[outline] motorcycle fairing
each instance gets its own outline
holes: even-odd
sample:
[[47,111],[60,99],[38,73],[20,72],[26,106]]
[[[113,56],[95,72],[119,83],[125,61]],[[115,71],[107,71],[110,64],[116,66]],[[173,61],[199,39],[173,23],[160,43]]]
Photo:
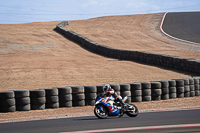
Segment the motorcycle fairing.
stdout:
[[113,102],[115,99],[115,98],[111,96],[112,97],[106,97],[102,100],[102,104],[107,107],[109,111],[109,115],[115,115],[120,113],[120,110],[113,108]]

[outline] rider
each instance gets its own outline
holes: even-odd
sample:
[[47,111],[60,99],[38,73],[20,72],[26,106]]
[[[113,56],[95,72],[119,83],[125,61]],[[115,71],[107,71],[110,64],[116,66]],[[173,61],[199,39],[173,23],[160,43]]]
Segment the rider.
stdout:
[[[108,97],[114,96],[113,97],[116,99],[114,100],[118,100],[123,106],[124,104],[123,100],[122,102],[122,97],[117,95],[117,94],[114,90],[114,88],[113,90],[109,84],[105,84],[107,85],[104,85],[103,90],[104,88],[104,95]],[[113,106],[109,104],[105,105],[109,108],[109,113],[112,114],[118,114],[119,112],[119,110],[113,108]]]

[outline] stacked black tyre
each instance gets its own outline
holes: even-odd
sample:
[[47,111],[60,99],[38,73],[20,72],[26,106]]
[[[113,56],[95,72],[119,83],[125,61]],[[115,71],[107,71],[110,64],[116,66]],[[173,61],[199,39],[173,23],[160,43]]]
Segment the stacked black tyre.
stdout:
[[162,92],[161,99],[164,100],[170,99],[169,98],[169,82],[165,80],[161,80],[163,81],[159,81],[161,84],[161,88]]
[[117,94],[120,95],[121,95],[120,90],[120,85],[118,84],[112,84],[110,85],[112,89],[114,89]]
[[35,90],[30,90],[30,94],[31,106],[31,110],[41,110],[45,109],[46,98],[45,97],[45,90],[43,89],[33,89]]
[[200,94],[200,90],[199,92],[200,88],[200,78],[196,77],[195,76],[194,80],[195,94],[195,96],[199,96]]
[[14,96],[15,98],[15,96],[13,91],[7,91],[3,92],[0,92],[0,112],[15,112],[16,111],[15,100]]
[[97,91],[97,95],[103,93],[104,92],[103,87],[105,85],[96,85]]
[[72,88],[70,87],[57,87],[58,91],[59,99],[59,107],[72,107]]
[[122,97],[123,99],[126,95],[127,96],[127,100],[126,103],[131,103],[131,97],[130,84],[120,84],[120,94]]
[[183,79],[184,83],[184,97],[190,97],[190,92],[189,79]]
[[195,95],[195,90],[194,83],[194,79],[193,78],[189,78],[189,82],[190,92],[190,97],[194,97]]
[[13,90],[15,94],[16,108],[17,111],[27,111],[31,110],[30,99],[30,95],[29,90]]
[[168,81],[169,83],[169,98],[172,99],[176,98],[177,96],[176,85],[176,81],[174,80],[170,80]]
[[142,88],[142,101],[151,101],[152,100],[151,93],[151,83],[149,82],[141,82]]
[[185,90],[184,85],[184,81],[181,79],[176,79],[176,86],[177,94],[177,98],[184,98],[184,88]]
[[131,98],[132,102],[142,102],[142,88],[141,83],[130,83],[131,93]]
[[93,106],[95,104],[95,100],[97,95],[97,90],[96,86],[84,86],[85,92],[85,105],[89,105]]
[[161,100],[161,96],[162,92],[161,87],[161,83],[159,82],[151,82],[151,94],[152,100]]
[[45,108],[58,108],[59,106],[58,90],[57,88],[54,88],[50,89],[43,89],[45,90],[45,94],[46,100]]
[[72,89],[72,97],[73,101],[72,99],[72,105],[75,106],[85,106],[85,100],[84,87],[82,86],[73,86],[71,87]]

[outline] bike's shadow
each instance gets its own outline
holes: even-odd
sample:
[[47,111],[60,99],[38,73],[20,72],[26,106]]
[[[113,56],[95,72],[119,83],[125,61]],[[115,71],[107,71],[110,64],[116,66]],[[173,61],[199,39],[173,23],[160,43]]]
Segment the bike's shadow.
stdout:
[[116,119],[124,119],[131,118],[126,116],[119,117],[115,116],[111,116],[105,119],[100,119],[94,116],[88,116],[86,117],[79,117],[74,119],[75,121],[80,120],[84,121],[85,119],[85,121],[94,120],[110,120],[113,119],[111,120]]

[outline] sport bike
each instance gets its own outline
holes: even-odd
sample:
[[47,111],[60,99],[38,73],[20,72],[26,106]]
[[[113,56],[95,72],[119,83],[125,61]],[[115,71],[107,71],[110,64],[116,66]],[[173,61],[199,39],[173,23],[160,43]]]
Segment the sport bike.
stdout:
[[127,96],[122,99],[124,100],[122,100],[125,104],[123,105],[112,96],[110,97],[103,97],[103,95],[102,94],[98,94],[95,101],[95,105],[94,112],[95,116],[101,119],[105,119],[109,116],[116,116],[120,117],[124,115],[125,114],[129,116],[130,117],[135,117],[137,116],[139,112],[137,107],[133,104],[129,104],[125,103],[127,99]]

